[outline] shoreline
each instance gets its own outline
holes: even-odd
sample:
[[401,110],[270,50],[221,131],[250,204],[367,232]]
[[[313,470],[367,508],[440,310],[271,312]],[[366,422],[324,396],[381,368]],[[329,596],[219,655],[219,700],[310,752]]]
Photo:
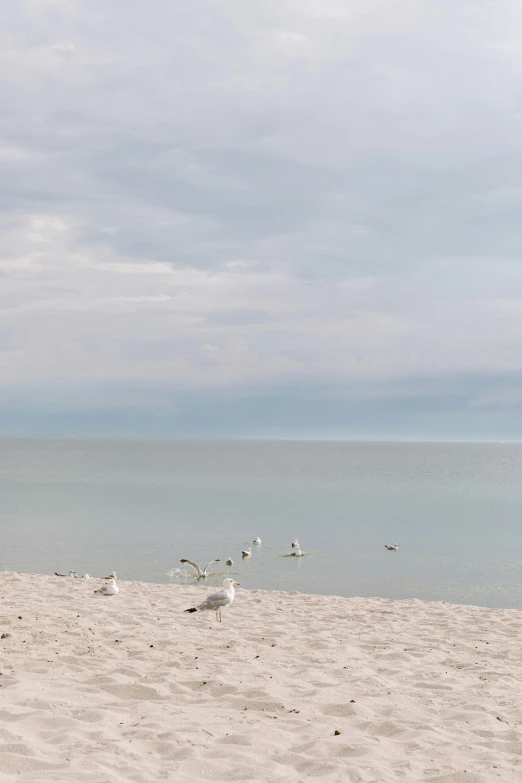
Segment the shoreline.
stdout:
[[234,604],[218,624],[213,613],[186,614],[182,611],[216,588],[122,581],[118,596],[94,596],[100,581],[0,572],[0,597],[0,644],[0,780],[49,781],[192,781],[195,777],[211,781],[390,781],[454,783],[518,782],[522,777],[522,664],[520,653],[522,613],[515,609],[497,609],[416,599],[350,598],[281,591],[238,589]]
[[[249,587],[244,581],[236,591],[236,601],[239,593],[291,596],[298,596],[321,599],[330,599],[352,601],[383,601],[401,604],[408,602],[416,602],[429,605],[441,604],[450,607],[476,609],[497,612],[520,612],[522,617],[522,607],[489,606],[482,604],[457,602],[440,598],[434,599],[411,597],[397,598],[375,595],[357,595],[345,596],[333,593],[309,593],[291,589],[286,590],[267,588]],[[126,580],[117,579],[119,585],[133,585],[159,587],[170,589],[180,588],[185,589],[195,588],[199,590],[205,587],[208,593],[220,589],[221,585],[221,575],[223,579],[228,575],[235,575],[238,579],[242,578],[240,574],[232,571],[223,571],[219,577],[212,573],[207,580],[199,580],[177,581],[173,579],[164,582],[132,579]],[[5,575],[13,575],[32,578],[48,577],[54,579],[61,578],[69,582],[69,576],[57,577],[53,574],[32,572],[19,572],[7,569],[0,571],[0,578]],[[104,579],[89,575],[88,581],[80,577],[75,577],[75,583],[90,583],[94,587],[104,583]]]

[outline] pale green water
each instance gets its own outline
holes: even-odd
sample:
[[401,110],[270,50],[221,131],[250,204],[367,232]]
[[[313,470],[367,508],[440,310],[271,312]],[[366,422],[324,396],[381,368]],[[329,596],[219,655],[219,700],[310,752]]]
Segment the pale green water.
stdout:
[[[166,574],[183,556],[205,563],[214,557],[233,557],[236,565],[230,570],[246,588],[280,589],[352,596],[410,597],[497,606],[522,608],[522,444],[361,444],[339,443],[52,441],[0,440],[0,568],[29,572],[77,571],[100,575],[114,568],[121,579],[180,583]],[[295,536],[309,555],[301,560],[281,558]],[[258,534],[264,542],[251,559],[241,562],[240,550]],[[400,543],[399,553],[386,553],[384,543]],[[222,581],[216,574],[207,584]]]

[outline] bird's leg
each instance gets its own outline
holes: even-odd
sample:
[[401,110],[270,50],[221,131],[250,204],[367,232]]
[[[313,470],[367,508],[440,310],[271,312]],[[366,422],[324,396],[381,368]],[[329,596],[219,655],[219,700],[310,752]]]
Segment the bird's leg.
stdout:
[[219,613],[216,609],[216,621],[219,621]]

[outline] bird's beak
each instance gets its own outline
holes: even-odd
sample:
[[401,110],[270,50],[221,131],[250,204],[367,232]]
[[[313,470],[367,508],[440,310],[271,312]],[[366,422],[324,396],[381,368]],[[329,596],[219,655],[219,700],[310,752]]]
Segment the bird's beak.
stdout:
[[234,582],[235,585],[240,586],[240,583],[238,582]]

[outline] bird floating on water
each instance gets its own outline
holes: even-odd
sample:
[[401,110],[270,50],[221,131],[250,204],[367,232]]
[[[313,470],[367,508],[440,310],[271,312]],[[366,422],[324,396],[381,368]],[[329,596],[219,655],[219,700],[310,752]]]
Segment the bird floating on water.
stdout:
[[389,551],[398,551],[399,545],[400,544],[388,545],[385,544],[385,548]]
[[243,558],[247,558],[252,556],[252,553],[251,548],[247,548],[249,549],[244,550],[243,549],[241,553]]
[[262,542],[259,536],[258,536],[251,542],[255,545],[261,545]]
[[95,593],[103,595],[115,595],[119,592],[119,588],[116,582],[116,579],[112,578],[104,585],[97,590],[94,591]]
[[195,562],[187,559],[182,559],[179,561],[183,564],[189,565],[193,568],[198,579],[205,578],[209,575],[208,570],[212,564],[216,562],[220,562],[219,558],[211,561],[206,565],[204,569],[201,569],[199,565]]
[[193,613],[199,611],[216,611],[216,620],[222,622],[222,610],[231,605],[234,599],[235,594],[234,585],[239,585],[239,583],[230,578],[226,578],[223,582],[223,588],[207,597],[203,602],[196,607],[193,607],[183,611],[189,613]]
[[299,547],[297,547],[293,549],[289,556],[300,557],[301,557],[304,555]]
[[226,565],[228,566],[232,566],[234,563],[233,559],[232,558],[228,558],[226,561]]
[[293,542],[292,540],[292,548],[295,548],[299,549],[300,547],[300,545],[297,539],[296,538]]

